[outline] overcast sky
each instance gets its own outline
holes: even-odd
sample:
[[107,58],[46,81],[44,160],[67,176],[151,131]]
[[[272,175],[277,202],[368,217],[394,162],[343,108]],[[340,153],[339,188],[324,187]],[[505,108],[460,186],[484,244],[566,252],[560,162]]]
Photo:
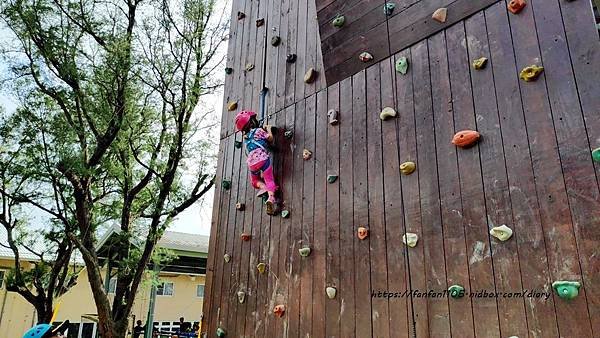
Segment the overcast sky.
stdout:
[[[212,189],[204,196],[206,197],[180,214],[167,230],[197,234],[209,235],[211,223],[214,189]],[[203,102],[200,102],[198,109],[200,110],[211,109],[220,116],[222,108],[223,96],[222,90],[220,90],[210,96],[204,97]],[[17,100],[10,92],[0,86],[0,106],[4,107],[8,115],[15,110],[17,106]],[[0,43],[11,38],[10,32],[0,26]],[[223,0],[216,1],[220,10],[225,6],[229,7],[229,1]],[[0,61],[0,75],[4,75],[8,72]],[[226,53],[227,47],[227,42],[221,45],[222,53]],[[217,76],[224,76],[224,72],[217,71]],[[227,9],[226,15],[229,13],[229,9]],[[220,129],[220,125],[214,127]],[[220,143],[216,140],[215,144]],[[216,135],[220,135],[217,131]]]

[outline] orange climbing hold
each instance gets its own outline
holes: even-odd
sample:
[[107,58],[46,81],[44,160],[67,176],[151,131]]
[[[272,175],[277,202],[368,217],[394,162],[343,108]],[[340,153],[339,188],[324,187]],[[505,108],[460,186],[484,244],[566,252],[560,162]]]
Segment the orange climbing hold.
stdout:
[[439,8],[432,14],[432,18],[437,21],[441,23],[445,23],[447,16],[447,8]]
[[358,228],[357,235],[359,239],[363,240],[367,238],[369,234],[369,230],[365,227],[362,227],[362,226]]
[[455,134],[452,140],[452,143],[457,146],[464,148],[467,148],[474,145],[476,143],[477,143],[480,138],[480,134],[476,131],[470,130],[464,130]]
[[507,6],[509,11],[514,14],[518,14],[526,5],[526,4],[525,0],[511,0],[508,4]]
[[247,242],[248,241],[251,239],[251,235],[247,233],[242,233],[240,236],[242,240]]

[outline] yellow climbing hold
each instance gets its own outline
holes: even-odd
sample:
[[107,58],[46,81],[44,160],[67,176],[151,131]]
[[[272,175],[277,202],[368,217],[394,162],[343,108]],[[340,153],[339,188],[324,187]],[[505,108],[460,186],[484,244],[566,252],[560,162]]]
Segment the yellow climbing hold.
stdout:
[[258,272],[262,274],[263,273],[266,271],[266,264],[264,263],[259,263],[257,266],[257,268]]
[[477,70],[480,70],[486,67],[488,59],[485,57],[481,57],[481,58],[474,60],[472,63],[473,68]]
[[401,173],[405,175],[409,175],[413,173],[416,169],[416,165],[414,162],[408,161],[409,162],[405,162],[400,165],[400,169]]
[[304,82],[308,84],[309,84],[315,81],[318,74],[318,72],[313,68],[309,68],[305,74],[304,78]]
[[380,119],[382,120],[386,120],[392,117],[394,117],[396,116],[396,112],[393,108],[389,107],[385,107],[381,112],[380,115]]
[[531,65],[526,67],[520,72],[520,78],[525,81],[528,82],[535,81],[543,71],[545,67],[535,65]]
[[228,109],[228,111],[235,111],[237,109],[238,105],[237,101],[232,101],[230,102],[229,102],[227,107]]

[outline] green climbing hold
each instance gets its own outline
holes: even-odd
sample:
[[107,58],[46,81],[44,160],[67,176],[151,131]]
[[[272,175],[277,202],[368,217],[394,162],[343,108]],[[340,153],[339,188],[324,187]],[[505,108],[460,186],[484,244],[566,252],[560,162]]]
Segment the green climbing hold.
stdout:
[[293,131],[289,130],[284,132],[284,137],[287,139],[291,139],[293,136]]
[[332,22],[332,25],[337,28],[341,28],[344,25],[345,21],[345,17],[342,15],[337,15]]
[[465,293],[465,288],[460,285],[453,285],[449,287],[448,290],[449,295],[453,298],[461,298],[463,297]]
[[574,281],[556,281],[552,283],[552,288],[556,291],[559,297],[565,299],[569,300],[578,296],[579,290],[581,286],[580,282]]
[[255,65],[250,63],[248,63],[245,68],[247,72],[248,72],[252,71],[255,67]]
[[387,2],[384,6],[384,12],[386,16],[388,16],[392,15],[395,8],[396,8],[396,4],[392,2]]
[[281,38],[278,36],[273,36],[271,40],[271,45],[275,47],[279,46],[279,45],[281,42]]
[[234,144],[235,148],[240,149],[242,146],[242,141],[234,141]]
[[327,182],[331,184],[335,182],[336,182],[337,178],[338,180],[338,175],[334,174],[329,174],[327,177]]
[[398,73],[400,73],[404,75],[407,73],[408,67],[408,61],[406,57],[401,57],[396,61],[395,66],[395,68]]
[[218,327],[220,328],[217,328],[216,333],[217,337],[225,337],[226,335],[226,331],[222,328]]
[[298,250],[301,257],[307,257],[309,256],[311,252],[311,248],[309,247],[305,247],[298,249]]
[[227,180],[223,180],[221,185],[223,189],[228,190],[231,188],[231,181]]
[[225,69],[225,73],[228,75],[233,73],[233,68],[229,67],[226,67]]
[[600,147],[595,149],[592,152],[592,157],[594,161],[600,163]]
[[281,213],[281,217],[284,218],[288,218],[290,214],[291,213],[287,210],[282,210]]

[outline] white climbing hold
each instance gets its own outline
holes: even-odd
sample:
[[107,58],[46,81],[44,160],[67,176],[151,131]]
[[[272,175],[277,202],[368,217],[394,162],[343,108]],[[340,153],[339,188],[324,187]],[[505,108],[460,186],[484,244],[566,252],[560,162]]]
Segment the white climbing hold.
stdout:
[[408,233],[407,231],[407,233],[403,235],[403,243],[407,245],[409,247],[413,248],[417,245],[418,239],[418,235],[414,233]]
[[331,286],[326,288],[326,293],[329,299],[333,299],[335,298],[337,293],[337,289],[335,287],[331,287]]
[[505,241],[511,238],[512,234],[513,234],[513,230],[509,228],[509,227],[505,225],[500,225],[502,226],[495,227],[490,230],[490,234],[501,241]]

